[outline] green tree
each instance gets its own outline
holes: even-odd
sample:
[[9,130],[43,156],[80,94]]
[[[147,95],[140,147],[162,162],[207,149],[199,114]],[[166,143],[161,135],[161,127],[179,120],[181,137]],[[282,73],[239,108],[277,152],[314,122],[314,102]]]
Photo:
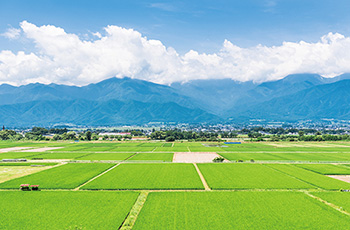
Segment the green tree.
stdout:
[[92,133],[91,131],[87,131],[86,134],[86,139],[89,141],[91,141]]
[[168,142],[172,142],[175,141],[175,137],[173,136],[168,136],[168,138],[167,136],[165,140]]
[[62,136],[58,134],[55,134],[52,139],[52,140],[56,141],[57,140],[62,140]]
[[99,137],[96,133],[92,133],[92,135],[91,139],[94,140],[99,140]]

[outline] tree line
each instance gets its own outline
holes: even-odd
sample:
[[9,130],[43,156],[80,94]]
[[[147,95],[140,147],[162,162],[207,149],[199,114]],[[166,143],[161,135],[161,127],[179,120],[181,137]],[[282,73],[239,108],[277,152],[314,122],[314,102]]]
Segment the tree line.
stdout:
[[[180,129],[163,130],[157,131],[152,129],[152,133],[148,136],[150,139],[157,140],[173,141],[177,140],[200,141],[221,141],[222,139],[243,137],[248,137],[252,141],[350,141],[350,136],[346,130],[325,130],[307,129],[285,128],[275,128],[254,127],[250,128],[244,128],[240,130],[226,131],[217,130],[205,131],[184,131]],[[146,135],[144,130],[129,130],[129,135],[99,135],[99,131],[95,130],[88,130],[77,133],[66,128],[55,128],[49,129],[41,127],[34,127],[29,131],[24,134],[18,133],[12,130],[4,130],[0,131],[0,140],[33,140],[37,141],[44,140],[51,140],[55,141],[60,140],[82,140],[86,141],[97,140],[110,140],[119,141],[132,139],[133,136],[144,136]]]
[[178,129],[172,129],[174,130],[155,131],[150,134],[150,138],[154,140],[159,140],[172,141],[179,140],[198,141],[219,141],[219,135],[218,133],[210,132],[200,132],[186,131],[182,131]]
[[[132,135],[141,136],[140,131],[132,131],[130,135],[106,135],[100,136],[98,132],[93,132],[89,130],[83,132],[77,133],[73,131],[70,131],[65,128],[61,129],[56,128],[50,129],[39,127],[33,127],[30,131],[25,133],[24,135],[13,130],[0,130],[0,140],[10,140],[14,141],[21,140],[46,141],[71,140],[79,140],[88,141],[95,140],[95,141],[100,139],[105,140],[114,140],[119,141],[132,139]],[[49,137],[50,134],[54,136]]]

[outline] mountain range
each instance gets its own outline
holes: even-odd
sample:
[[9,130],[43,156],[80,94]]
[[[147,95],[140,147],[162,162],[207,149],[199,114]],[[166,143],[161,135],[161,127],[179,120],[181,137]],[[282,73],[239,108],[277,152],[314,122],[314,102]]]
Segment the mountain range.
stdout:
[[0,121],[7,126],[23,127],[32,126],[53,126],[57,124],[69,124],[90,126],[143,124],[153,122],[197,123],[238,122],[245,122],[251,119],[263,119],[269,121],[287,121],[331,119],[337,119],[350,120],[350,74],[345,74],[332,78],[325,78],[316,74],[295,74],[276,81],[265,82],[260,84],[251,81],[240,82],[229,79],[209,80],[195,80],[184,83],[174,83],[168,86],[130,78],[111,78],[98,83],[80,87],[54,84],[47,85],[36,83],[17,87],[6,84],[0,85]]

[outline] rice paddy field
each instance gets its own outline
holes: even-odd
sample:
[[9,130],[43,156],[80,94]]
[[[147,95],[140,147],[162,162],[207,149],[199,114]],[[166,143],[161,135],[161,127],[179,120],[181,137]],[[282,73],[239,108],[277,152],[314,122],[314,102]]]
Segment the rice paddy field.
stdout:
[[330,207],[324,205],[320,205],[318,201],[302,193],[294,192],[241,192],[210,192],[194,193],[196,192],[151,193],[140,213],[134,229],[304,229],[308,228],[313,229],[348,229],[350,226],[350,217],[343,215]]
[[[232,144],[216,143],[143,141],[109,142],[0,142],[0,229],[198,229],[350,229],[350,183],[342,179],[350,176],[350,143],[342,142],[302,143],[273,142]],[[226,160],[221,163],[196,161],[201,153],[217,153]],[[188,154],[189,162],[179,163],[172,162],[177,153]],[[22,184],[39,185],[39,191],[19,191]],[[191,154],[196,155],[192,162]]]
[[205,189],[195,168],[192,164],[149,164],[122,164],[105,174],[84,186],[81,189],[119,189],[123,190],[128,189],[147,189],[151,190],[160,189]]
[[10,191],[2,191],[0,198],[0,210],[1,214],[0,229],[93,229],[115,229],[122,225],[123,221],[139,195],[135,192],[87,192],[55,191],[26,192]]
[[48,189],[72,189],[77,187],[82,184],[89,179],[101,173],[114,165],[109,163],[93,164],[94,163],[88,164],[78,163],[76,164],[67,164],[52,168],[22,177],[11,180],[5,182],[0,184],[0,188],[14,189],[18,188],[20,184],[26,184],[39,185],[43,188]]
[[199,164],[198,166],[206,180],[209,186],[213,189],[298,189],[315,188],[314,186],[282,172],[275,170],[274,169],[261,164],[216,164],[209,163],[205,164]]

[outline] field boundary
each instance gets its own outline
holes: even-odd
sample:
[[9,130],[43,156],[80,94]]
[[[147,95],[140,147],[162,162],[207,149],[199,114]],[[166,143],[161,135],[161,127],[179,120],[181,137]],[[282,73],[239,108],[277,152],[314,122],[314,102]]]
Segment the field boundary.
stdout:
[[122,162],[126,161],[133,157],[134,157],[134,156],[139,154],[139,152],[137,152],[132,155],[121,161]]
[[[95,153],[87,153],[87,154],[80,156],[74,159],[73,160],[81,158],[87,156],[94,154]],[[68,153],[69,153],[69,152],[68,151]]]
[[119,228],[119,229],[124,230],[128,230],[132,229],[143,206],[146,201],[147,197],[148,197],[149,191],[142,191],[138,197],[136,201],[130,211],[122,224]]
[[340,207],[334,204],[322,199],[322,198],[316,196],[309,193],[309,191],[304,191],[305,194],[310,197],[325,204],[330,207],[348,216],[350,216],[350,213],[344,210]]
[[115,168],[122,163],[119,163],[114,166],[104,171],[91,179],[77,187],[78,188],[73,189],[73,191],[77,191],[82,187],[94,180],[108,172]]
[[[251,188],[231,189],[223,188],[221,189],[217,189],[209,190],[211,192],[220,192],[224,191],[227,192],[321,192],[319,191],[326,192],[336,192],[338,191],[330,190],[321,190],[316,188],[314,189],[294,189],[296,188],[288,189],[276,189],[270,188],[266,189],[258,188]],[[139,192],[144,191],[157,193],[155,192],[208,192],[208,190],[199,189],[145,189],[141,188],[143,189],[88,189],[78,190],[81,191],[126,191]],[[56,188],[52,189],[48,188],[49,189],[41,189],[41,191],[72,191],[72,189],[66,189]],[[0,188],[0,193],[4,191],[10,191],[19,190],[16,188]]]
[[308,184],[309,184],[315,187],[315,188],[322,189],[324,189],[316,185],[304,180],[300,178],[287,173],[277,169],[270,167],[267,165],[262,164],[264,165],[264,166],[276,171],[284,174],[290,177],[305,183]]
[[205,191],[210,191],[211,189],[207,183],[204,177],[198,167],[196,163],[193,163],[194,166],[200,178],[205,189]]

